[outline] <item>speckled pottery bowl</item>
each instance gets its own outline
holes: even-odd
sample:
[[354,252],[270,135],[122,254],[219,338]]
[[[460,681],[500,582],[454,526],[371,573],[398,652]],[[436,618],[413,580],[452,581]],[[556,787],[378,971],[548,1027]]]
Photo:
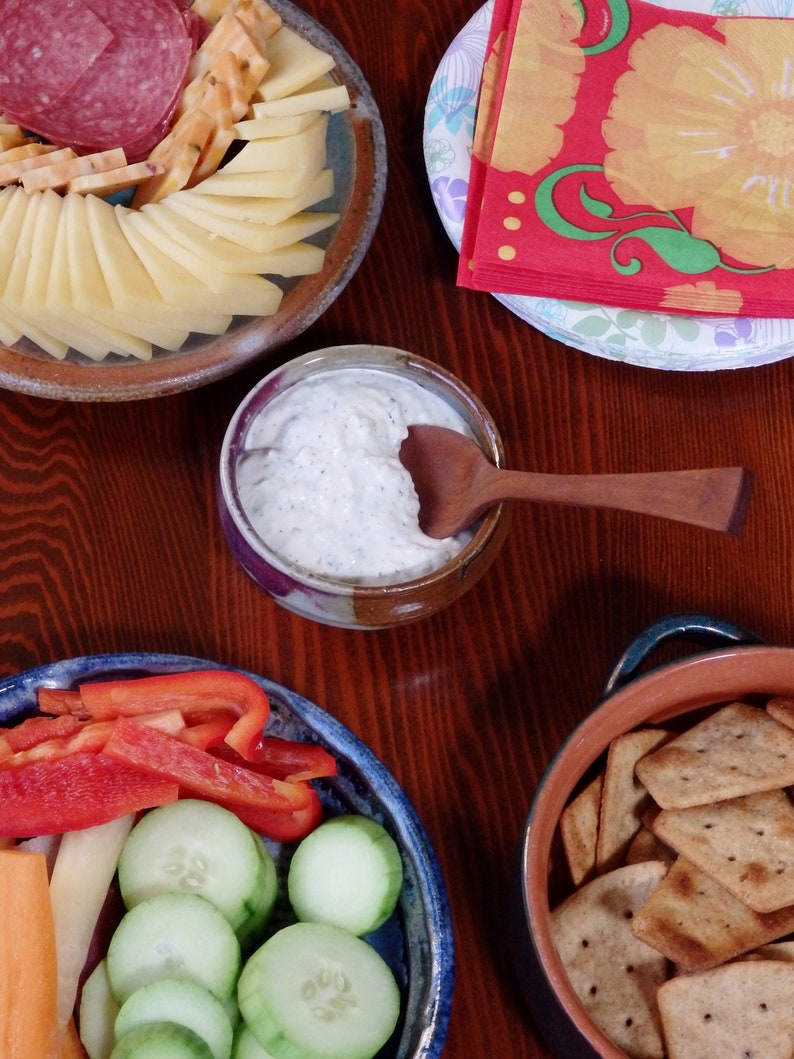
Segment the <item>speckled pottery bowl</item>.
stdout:
[[334,172],[334,194],[318,208],[340,214],[338,223],[308,241],[321,245],[326,253],[324,266],[319,273],[290,279],[276,278],[285,295],[277,312],[269,317],[236,317],[224,335],[191,334],[178,350],[156,349],[150,361],[112,354],[97,363],[71,349],[61,361],[24,338],[9,348],[0,342],[0,387],[57,400],[110,402],[142,399],[190,390],[224,378],[271,353],[302,333],[333,304],[355,273],[368,250],[380,220],[387,183],[387,149],[382,119],[370,88],[360,69],[331,33],[290,0],[273,0],[273,5],[289,27],[314,46],[332,55],[336,64],[330,78],[347,86],[353,104],[348,110],[331,115],[327,139],[328,165]]
[[371,368],[416,382],[439,396],[462,416],[479,444],[497,466],[504,466],[503,445],[492,418],[477,397],[457,377],[428,360],[397,348],[371,345],[346,345],[325,348],[299,357],[265,377],[244,399],[231,421],[223,443],[219,476],[219,507],[223,527],[234,555],[259,587],[287,609],[320,623],[352,629],[374,629],[399,625],[427,617],[454,602],[480,579],[497,555],[508,527],[504,505],[492,509],[481,518],[470,541],[446,564],[417,578],[395,584],[366,585],[315,574],[280,556],[257,535],[240,501],[236,469],[253,422],[270,401],[301,381],[348,368]]
[[[369,938],[395,973],[403,998],[400,1020],[392,1038],[379,1054],[379,1059],[439,1059],[448,1025],[454,978],[453,933],[446,892],[437,859],[423,827],[406,796],[382,762],[342,724],[318,706],[282,686],[248,672],[270,698],[271,710],[267,734],[321,745],[336,758],[339,774],[314,782],[327,813],[356,812],[380,821],[398,843],[403,862],[404,884],[396,915]],[[75,658],[43,666],[0,680],[0,723],[5,725],[35,710],[39,687],[72,688],[83,682],[228,667],[197,658],[169,654],[123,653]],[[288,867],[290,848],[268,842],[282,877]]]
[[[562,811],[582,782],[603,759],[609,743],[619,735],[650,723],[686,727],[688,714],[748,697],[781,695],[794,698],[794,649],[764,645],[757,637],[736,626],[707,615],[672,615],[642,632],[621,657],[605,687],[605,697],[560,747],[538,788],[525,823],[514,878],[511,933],[517,972],[530,1008],[556,1056],[562,1059],[627,1059],[626,1054],[602,1033],[574,992],[552,938],[550,909],[570,891],[560,885],[562,854],[557,825]],[[697,653],[649,669],[647,662],[663,644],[697,644]]]

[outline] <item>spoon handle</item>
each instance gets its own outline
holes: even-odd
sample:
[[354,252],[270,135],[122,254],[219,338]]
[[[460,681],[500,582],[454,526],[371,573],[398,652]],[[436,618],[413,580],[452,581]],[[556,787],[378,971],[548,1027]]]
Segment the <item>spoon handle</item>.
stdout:
[[498,501],[507,499],[544,501],[570,505],[617,509],[652,515],[737,535],[744,523],[753,483],[752,471],[739,467],[677,471],[621,474],[562,475],[504,470],[492,475],[489,482],[483,481],[481,512]]

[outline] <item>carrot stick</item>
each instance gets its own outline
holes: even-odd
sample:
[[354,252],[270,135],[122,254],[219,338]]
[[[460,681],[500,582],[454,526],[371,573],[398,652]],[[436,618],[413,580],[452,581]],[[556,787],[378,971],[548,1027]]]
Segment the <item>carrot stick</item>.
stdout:
[[57,1009],[56,1005],[57,967],[54,925],[51,906],[46,862],[43,854],[16,850],[1,850],[0,855],[0,985],[0,1054],[5,1059],[29,1059],[33,1056],[54,1059],[58,1053]]
[[74,1020],[75,1019],[71,1019],[67,1027],[63,1040],[62,1048],[58,1059],[87,1059],[87,1054],[79,1037]]

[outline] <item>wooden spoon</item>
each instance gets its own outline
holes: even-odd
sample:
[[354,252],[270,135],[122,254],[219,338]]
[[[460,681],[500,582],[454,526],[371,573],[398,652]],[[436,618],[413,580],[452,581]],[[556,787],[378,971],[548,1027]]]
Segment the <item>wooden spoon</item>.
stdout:
[[752,472],[739,467],[643,473],[566,475],[496,469],[476,443],[446,427],[411,425],[398,455],[412,477],[420,502],[419,525],[427,535],[436,538],[450,537],[474,522],[487,508],[506,500],[528,500],[617,509],[658,516],[736,535],[741,531],[752,490]]

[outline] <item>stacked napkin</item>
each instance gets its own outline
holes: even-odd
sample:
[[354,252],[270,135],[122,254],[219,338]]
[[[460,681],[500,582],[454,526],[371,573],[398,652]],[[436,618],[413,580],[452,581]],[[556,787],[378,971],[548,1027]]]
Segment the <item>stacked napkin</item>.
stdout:
[[794,19],[721,17],[659,7],[641,0],[587,0],[584,7],[576,0],[496,0],[480,94],[458,279],[460,286],[500,293],[552,297],[651,311],[794,317]]

